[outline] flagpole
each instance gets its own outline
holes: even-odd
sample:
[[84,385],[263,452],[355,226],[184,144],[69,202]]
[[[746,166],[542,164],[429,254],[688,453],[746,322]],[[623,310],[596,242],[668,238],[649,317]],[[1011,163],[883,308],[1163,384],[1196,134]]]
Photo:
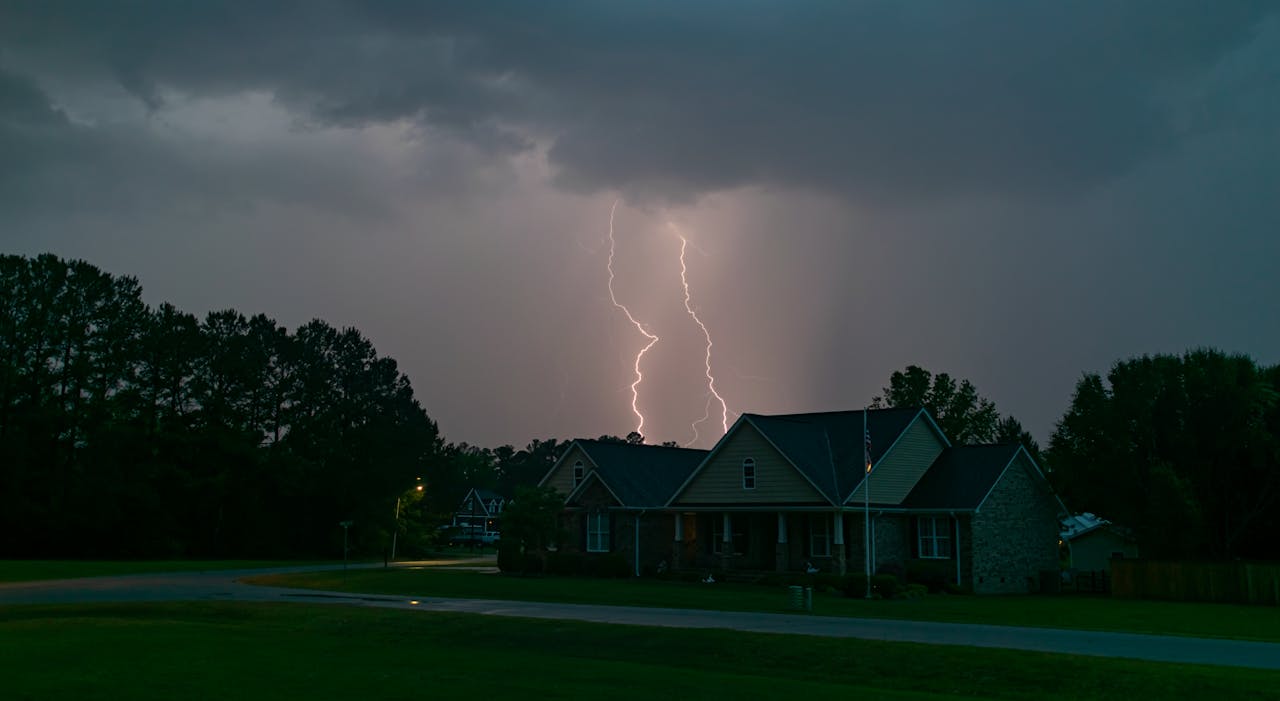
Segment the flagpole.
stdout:
[[866,598],[871,598],[871,573],[870,540],[869,497],[871,470],[872,466],[870,455],[870,438],[867,426],[867,408],[864,407],[863,415],[864,431],[864,455],[865,467],[864,490],[864,550],[866,585]]

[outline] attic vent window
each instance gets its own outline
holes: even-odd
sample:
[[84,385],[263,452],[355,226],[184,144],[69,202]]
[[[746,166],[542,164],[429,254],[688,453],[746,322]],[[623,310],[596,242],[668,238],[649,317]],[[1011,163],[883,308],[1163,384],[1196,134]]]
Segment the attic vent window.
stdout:
[[573,470],[573,485],[575,488],[583,481],[585,470],[583,462],[580,460],[574,463]]
[[754,458],[747,458],[743,460],[742,469],[742,487],[746,490],[751,490],[755,488],[756,476],[756,464]]

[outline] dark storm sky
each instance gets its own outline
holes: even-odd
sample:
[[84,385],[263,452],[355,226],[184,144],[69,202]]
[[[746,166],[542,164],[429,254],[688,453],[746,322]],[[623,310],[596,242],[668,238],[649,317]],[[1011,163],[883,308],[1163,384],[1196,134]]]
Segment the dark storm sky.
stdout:
[[[511,2],[83,2],[6,2],[0,9],[0,251],[84,258],[109,271],[138,276],[150,302],[170,301],[197,314],[223,308],[266,313],[291,328],[314,317],[359,328],[399,362],[448,439],[487,444],[631,431],[631,363],[645,340],[608,299],[609,208],[617,198],[615,292],[660,340],[644,359],[639,401],[650,440],[689,441],[707,407],[702,334],[685,310],[675,230],[685,233],[692,304],[713,337],[712,372],[733,413],[861,408],[900,367],[913,363],[966,378],[1044,440],[1080,377],[1130,355],[1212,346],[1280,363],[1280,235],[1280,4],[1263,2]],[[703,447],[719,432],[716,420],[701,425]]]

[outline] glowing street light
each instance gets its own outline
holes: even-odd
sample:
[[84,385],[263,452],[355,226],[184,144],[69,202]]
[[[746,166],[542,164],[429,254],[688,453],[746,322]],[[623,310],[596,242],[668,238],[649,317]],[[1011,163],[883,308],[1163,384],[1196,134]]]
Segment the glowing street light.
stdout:
[[[397,541],[399,526],[399,516],[402,494],[398,494],[396,499],[394,513],[393,537],[391,546],[390,557],[390,561],[394,561],[396,557]],[[415,491],[419,493],[423,492],[424,487],[421,483],[421,476],[417,478],[418,483],[415,487]]]

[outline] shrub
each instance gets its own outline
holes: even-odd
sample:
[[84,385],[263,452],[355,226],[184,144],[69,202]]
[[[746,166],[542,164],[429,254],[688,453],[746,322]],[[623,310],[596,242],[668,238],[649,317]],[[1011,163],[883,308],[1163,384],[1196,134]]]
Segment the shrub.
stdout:
[[943,591],[954,575],[954,566],[951,561],[914,559],[908,561],[905,571],[905,579],[906,583],[924,584],[932,594]]
[[843,590],[845,585],[846,576],[828,573],[820,573],[812,575],[807,575],[801,580],[793,583],[812,586],[817,590],[821,591],[826,588],[830,588],[836,590]]
[[842,590],[847,598],[863,598],[866,593],[867,578],[864,574],[859,573],[846,576]]
[[588,576],[606,578],[624,578],[632,576],[633,572],[632,566],[623,555],[615,553],[592,555],[586,557],[583,561],[584,574]]
[[907,581],[904,568],[901,564],[895,563],[886,563],[879,566],[875,574],[880,575],[893,575],[898,581],[903,582]]
[[521,549],[519,545],[515,543],[500,542],[498,545],[497,560],[497,564],[500,571],[507,574],[517,573],[520,568],[522,555]]
[[567,551],[548,552],[546,566],[548,573],[558,575],[579,575],[583,573],[584,567],[584,559],[582,553]]
[[873,595],[877,595],[882,598],[891,598],[902,591],[902,586],[897,577],[891,574],[876,574],[871,579],[871,584]]
[[899,598],[912,599],[924,598],[928,593],[928,588],[922,584],[907,584],[898,596]]

